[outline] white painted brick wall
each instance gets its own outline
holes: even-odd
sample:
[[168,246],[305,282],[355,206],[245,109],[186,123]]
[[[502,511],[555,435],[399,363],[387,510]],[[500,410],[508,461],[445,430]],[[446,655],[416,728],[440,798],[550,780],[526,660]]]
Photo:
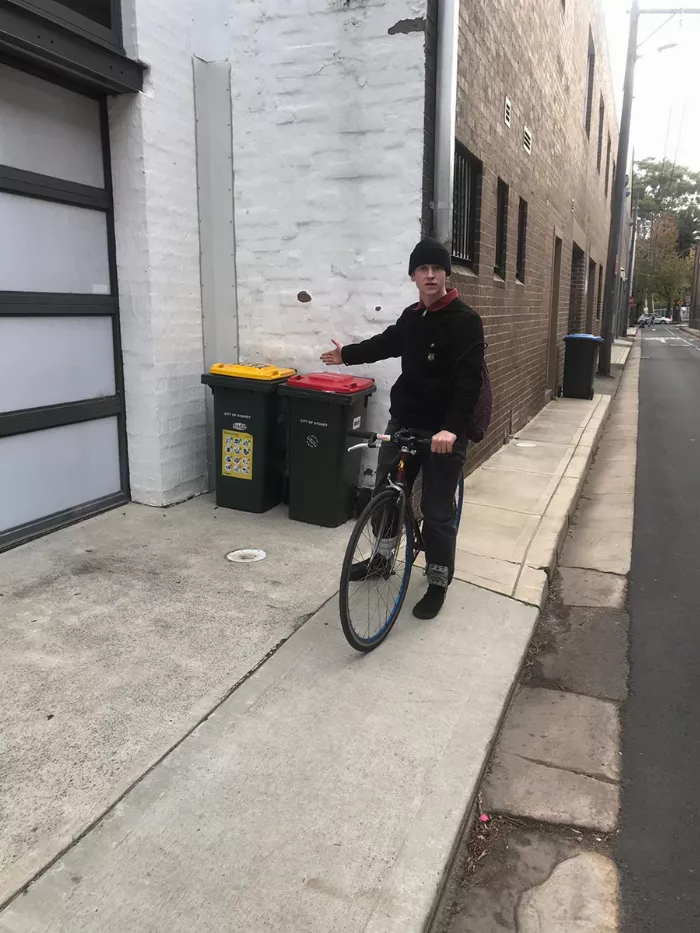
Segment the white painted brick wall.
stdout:
[[[127,53],[149,65],[143,93],[110,101],[110,120],[132,498],[162,506],[206,489],[205,394],[199,380],[203,367],[192,70],[192,56],[231,61],[232,75],[238,308],[242,359],[279,361],[307,371],[320,368],[318,357],[332,336],[346,342],[370,336],[391,323],[416,294],[406,274],[408,254],[420,235],[424,89],[424,32],[388,36],[393,23],[425,15],[426,0],[236,0],[122,0]],[[396,360],[364,368],[377,378],[380,391],[372,402],[373,426],[383,426],[388,408],[388,390],[399,370]],[[310,304],[297,301],[301,289],[313,296]]]
[[127,53],[149,65],[143,93],[110,101],[110,123],[130,471],[132,496],[137,501],[155,505],[170,504],[207,489],[204,390],[199,381],[203,366],[192,64],[193,0],[126,0],[122,3]]
[[[384,329],[417,294],[407,275],[408,255],[420,235],[425,65],[423,31],[389,36],[388,29],[398,21],[426,15],[425,0],[237,0],[229,31],[232,72],[236,247],[241,358],[279,361],[307,371],[322,368],[318,358],[333,336],[345,343],[364,338]],[[380,390],[371,403],[373,426],[383,425],[388,409],[388,389],[398,374],[397,360],[362,368],[377,378]],[[296,295],[304,289],[313,301],[300,304]]]

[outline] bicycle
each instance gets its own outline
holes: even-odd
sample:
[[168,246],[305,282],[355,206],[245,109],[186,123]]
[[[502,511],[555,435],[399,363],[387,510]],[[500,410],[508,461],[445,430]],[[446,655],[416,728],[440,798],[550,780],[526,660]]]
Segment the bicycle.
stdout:
[[[405,599],[412,569],[416,559],[424,547],[422,531],[422,517],[416,495],[417,477],[412,490],[408,488],[406,473],[408,458],[430,449],[432,437],[421,432],[403,430],[391,435],[354,431],[351,436],[365,439],[348,449],[374,448],[383,443],[393,443],[400,449],[400,456],[394,477],[389,477],[386,488],[375,494],[357,520],[347,546],[340,578],[340,614],[343,633],[351,646],[359,652],[368,652],[376,648],[386,639],[398,617]],[[455,493],[455,507],[457,526],[461,517],[465,482],[462,474]]]

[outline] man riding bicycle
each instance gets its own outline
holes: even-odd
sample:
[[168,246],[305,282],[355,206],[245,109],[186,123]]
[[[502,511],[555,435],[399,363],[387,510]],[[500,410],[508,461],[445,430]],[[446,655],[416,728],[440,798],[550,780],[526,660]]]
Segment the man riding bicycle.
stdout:
[[[422,496],[423,534],[426,554],[428,590],[412,611],[420,619],[432,619],[440,612],[454,572],[457,529],[455,492],[466,461],[467,427],[474,414],[481,390],[485,344],[482,323],[478,314],[460,300],[457,289],[447,290],[446,281],[451,272],[450,253],[436,240],[424,239],[414,248],[409,261],[409,275],[418,288],[420,300],[404,310],[398,321],[382,333],[361,342],[345,346],[333,339],[335,349],[322,354],[321,359],[327,365],[354,365],[371,363],[400,356],[402,373],[391,391],[390,421],[385,433],[391,435],[404,428],[432,433],[431,451],[414,457],[409,467],[411,483],[422,466]],[[397,464],[401,452],[394,444],[386,444],[380,448],[375,490],[381,489]],[[362,579],[369,575],[384,573],[381,549],[373,559],[353,566],[353,578]]]

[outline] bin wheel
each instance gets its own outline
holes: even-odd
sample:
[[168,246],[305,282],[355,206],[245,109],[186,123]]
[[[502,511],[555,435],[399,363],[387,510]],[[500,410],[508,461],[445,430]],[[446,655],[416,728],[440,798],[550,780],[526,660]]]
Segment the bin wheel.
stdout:
[[368,652],[377,647],[387,637],[400,613],[407,592],[413,561],[413,537],[411,523],[402,492],[388,488],[370,501],[358,519],[347,546],[340,579],[340,615],[343,632],[350,645],[357,651]]

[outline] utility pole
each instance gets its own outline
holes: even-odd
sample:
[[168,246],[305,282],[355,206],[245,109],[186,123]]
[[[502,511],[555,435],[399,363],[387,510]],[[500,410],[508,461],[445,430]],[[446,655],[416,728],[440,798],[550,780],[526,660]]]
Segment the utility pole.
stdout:
[[[637,222],[638,216],[638,203],[635,199],[633,210],[631,225],[631,230],[627,272],[627,284],[625,297],[626,319],[629,325],[630,305],[630,296],[636,296],[636,288],[634,282],[635,275],[636,257]],[[626,332],[621,336],[626,336]]]
[[664,9],[652,8],[640,10],[639,0],[632,0],[623,99],[617,157],[617,170],[611,198],[611,219],[606,268],[602,328],[603,343],[601,345],[598,372],[602,375],[610,375],[611,358],[616,292],[616,269],[625,196],[625,178],[628,158],[635,69],[638,45],[637,40],[640,15],[700,15],[700,8],[691,8]]

